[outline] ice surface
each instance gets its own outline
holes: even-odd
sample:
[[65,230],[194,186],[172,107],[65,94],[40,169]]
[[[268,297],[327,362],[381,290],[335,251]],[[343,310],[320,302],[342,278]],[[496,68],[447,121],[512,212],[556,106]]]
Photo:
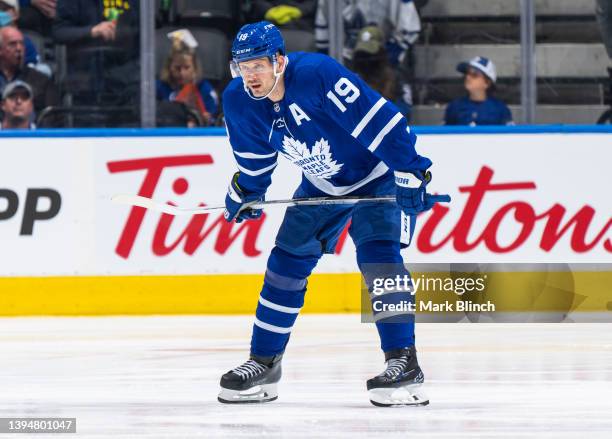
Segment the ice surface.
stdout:
[[123,317],[103,318],[26,318],[0,319],[0,417],[77,417],[77,437],[150,438],[275,437],[352,437],[521,438],[526,437],[604,439],[612,438],[612,324],[421,324],[417,326],[417,345],[431,403],[428,407],[402,408],[376,408],[368,402],[364,381],[384,369],[374,326],[360,323],[358,315],[301,315],[297,323],[283,364],[284,370],[278,401],[267,404],[238,406],[219,404],[216,400],[220,375],[246,359],[252,321],[252,316]]

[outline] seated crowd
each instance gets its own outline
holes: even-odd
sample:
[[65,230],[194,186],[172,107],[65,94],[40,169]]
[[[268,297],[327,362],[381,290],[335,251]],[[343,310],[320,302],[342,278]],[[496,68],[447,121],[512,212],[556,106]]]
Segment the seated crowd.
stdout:
[[[139,21],[140,0],[0,0],[0,95],[2,99],[1,129],[46,127],[139,126],[140,84],[139,56],[140,44]],[[418,10],[427,0],[388,1],[342,0],[345,4],[342,10],[345,27],[343,61],[384,97],[395,103],[403,114],[410,120],[413,105],[411,80],[414,63],[412,46],[418,39],[421,28]],[[169,51],[155,54],[162,60],[156,80],[158,126],[224,126],[219,96],[230,77],[214,80],[205,76],[206,60],[199,55],[197,48],[207,42],[197,40],[187,26],[170,13],[174,1],[162,1],[156,17],[156,26],[175,28],[165,36],[170,40]],[[299,31],[312,35],[312,49],[322,53],[329,52],[328,0],[236,1],[240,14],[223,30],[229,40],[244,22],[269,20],[286,32]],[[458,69],[465,77],[466,96],[453,101],[448,105],[444,122],[449,125],[512,124],[512,117],[507,106],[493,96],[496,80],[495,66],[491,60],[479,57],[459,65]],[[66,47],[63,53],[58,47]]]

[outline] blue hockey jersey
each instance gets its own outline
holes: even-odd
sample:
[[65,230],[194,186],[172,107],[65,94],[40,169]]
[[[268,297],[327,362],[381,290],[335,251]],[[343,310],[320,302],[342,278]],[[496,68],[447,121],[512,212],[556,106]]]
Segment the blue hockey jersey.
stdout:
[[473,101],[467,96],[453,100],[449,103],[445,112],[445,125],[509,125],[513,124],[511,111],[505,103],[493,97],[487,97],[486,101],[479,102]]
[[347,195],[393,170],[411,171],[427,169],[431,164],[430,160],[417,154],[415,148],[416,137],[397,108],[370,88],[356,75],[328,56],[314,53],[293,53],[288,55],[289,61],[284,74],[285,94],[282,101],[275,103],[268,99],[254,100],[244,91],[242,79],[237,77],[227,87],[223,95],[223,105],[228,134],[240,173],[238,183],[246,192],[264,194],[271,181],[271,177],[280,153],[302,169],[303,175],[303,187],[311,194],[319,192],[334,196]]

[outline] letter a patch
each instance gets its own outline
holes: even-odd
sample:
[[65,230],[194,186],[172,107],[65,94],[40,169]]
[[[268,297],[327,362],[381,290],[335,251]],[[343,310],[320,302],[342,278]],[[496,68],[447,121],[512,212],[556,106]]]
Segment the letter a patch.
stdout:
[[292,103],[289,107],[297,125],[301,127],[302,120],[310,121],[311,120],[308,116],[296,103]]

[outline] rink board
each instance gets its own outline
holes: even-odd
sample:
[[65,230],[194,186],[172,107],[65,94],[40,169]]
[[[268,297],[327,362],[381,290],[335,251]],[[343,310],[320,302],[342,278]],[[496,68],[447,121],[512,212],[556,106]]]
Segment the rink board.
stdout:
[[[263,275],[214,275],[90,277],[86,276],[31,278],[0,278],[0,289],[3,293],[0,300],[0,316],[55,315],[59,316],[100,315],[203,314],[252,314],[256,308]],[[517,293],[516,283],[527,286],[520,291],[528,293],[536,278],[546,277],[547,272],[489,273],[508,280],[507,287],[495,288],[497,312],[584,313],[609,313],[612,309],[612,272],[590,271],[573,271],[571,288],[552,289],[546,301],[530,305],[529,298]],[[308,291],[302,313],[315,313],[362,312],[361,282],[360,274],[355,273],[338,274],[313,274],[309,280]],[[611,321],[607,318],[583,316],[582,321]],[[421,312],[436,319],[445,312]],[[561,295],[559,300],[550,299],[550,294]],[[500,300],[500,296],[514,299],[511,304],[506,300]],[[428,299],[418,294],[416,300],[423,301]],[[429,273],[413,273],[414,277]],[[429,298],[439,298],[434,292]],[[441,297],[437,302],[444,302]]]
[[[263,221],[234,225],[225,225],[219,213],[189,218],[174,218],[110,203],[110,196],[119,193],[138,193],[183,206],[222,205],[227,183],[236,168],[227,138],[218,131],[160,131],[152,132],[101,132],[34,133],[21,137],[0,137],[0,145],[7,159],[0,162],[0,240],[2,252],[0,271],[0,311],[1,315],[91,314],[242,313],[254,310],[267,258],[284,212],[283,208],[269,208]],[[451,194],[454,203],[420,216],[414,244],[404,253],[407,261],[439,263],[553,263],[596,264],[610,263],[612,250],[609,165],[612,161],[612,132],[539,132],[519,127],[514,131],[492,132],[488,130],[458,133],[442,129],[419,136],[418,151],[434,160],[432,191]],[[359,281],[351,239],[342,240],[334,255],[324,256],[311,280],[305,312],[359,311]],[[300,172],[281,157],[267,199],[290,197],[300,180]],[[574,278],[592,290],[602,279],[602,272],[585,269]]]

